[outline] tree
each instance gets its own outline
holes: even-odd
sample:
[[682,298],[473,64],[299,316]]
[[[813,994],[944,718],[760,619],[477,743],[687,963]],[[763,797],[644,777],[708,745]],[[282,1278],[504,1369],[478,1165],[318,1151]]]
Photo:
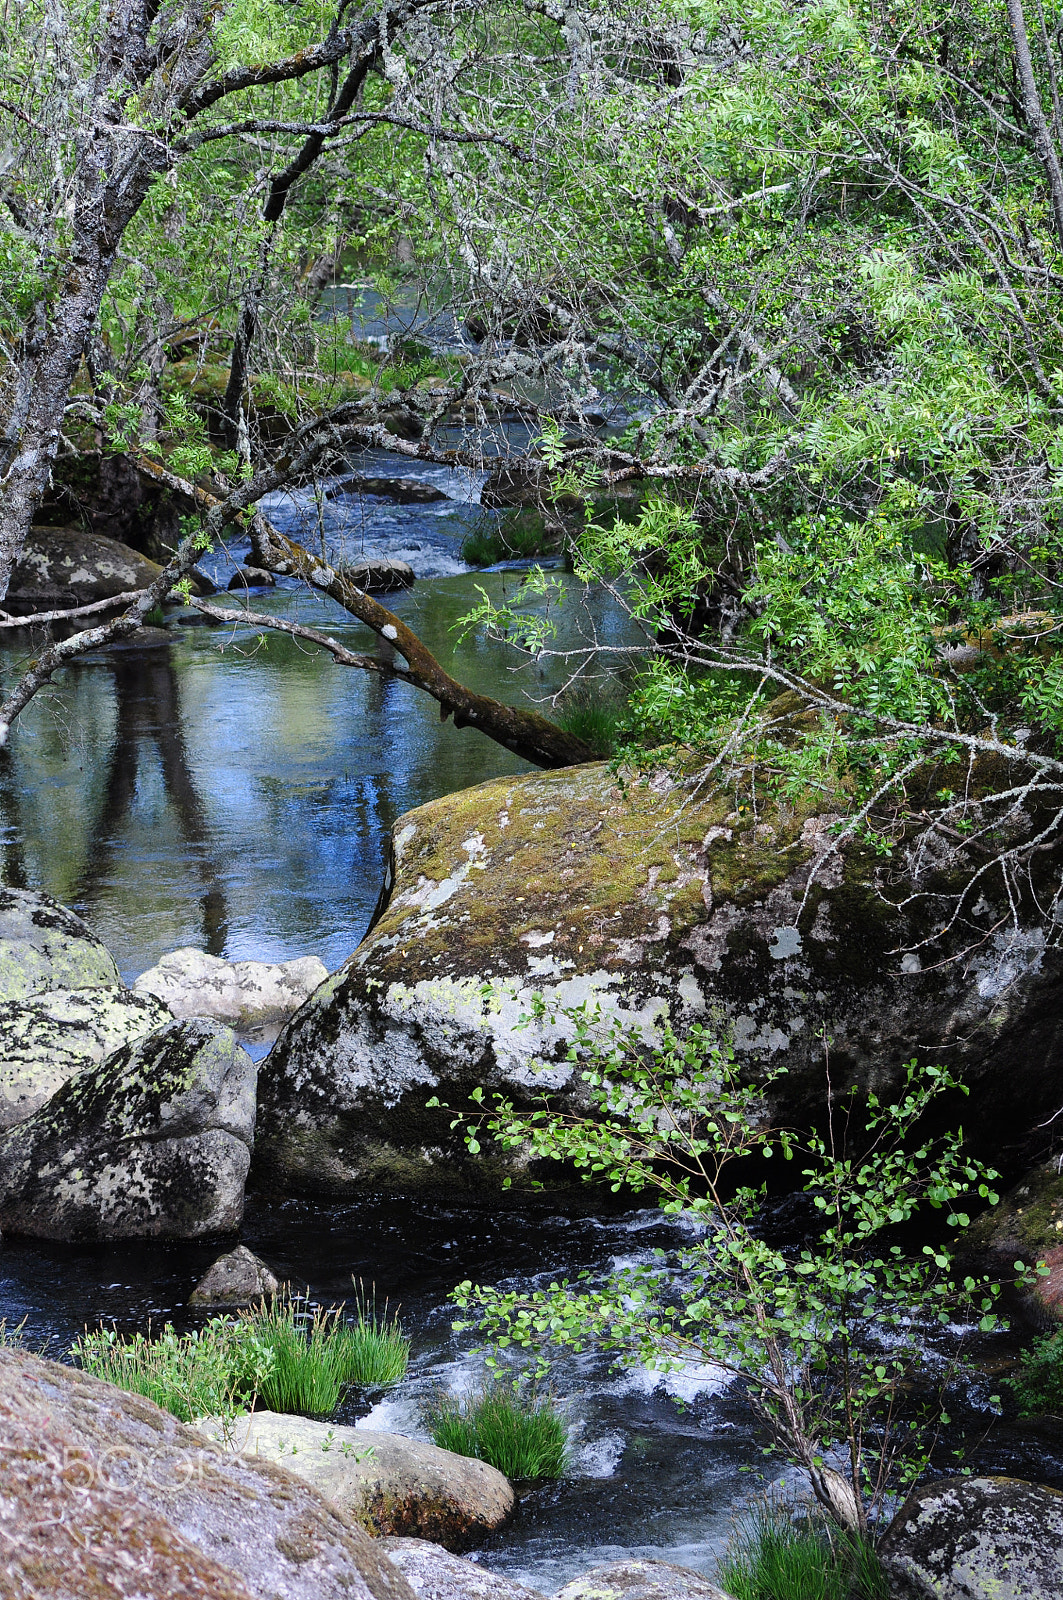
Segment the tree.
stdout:
[[[925,1341],[935,1325],[972,1312],[984,1330],[994,1327],[996,1285],[955,1277],[950,1247],[940,1239],[906,1251],[905,1230],[925,1208],[941,1212],[956,1232],[967,1226],[966,1204],[995,1203],[992,1172],[964,1153],[962,1131],[935,1137],[925,1131],[927,1113],[942,1096],[961,1087],[944,1069],[909,1064],[904,1094],[893,1106],[831,1093],[828,1072],[826,1121],[821,1131],[801,1134],[766,1124],[760,1090],[742,1082],[729,1048],[700,1024],[680,1038],[667,1024],[649,1046],[583,1012],[569,1013],[577,1031],[568,1058],[578,1063],[588,1092],[586,1110],[559,1111],[544,1092],[528,1111],[499,1096],[479,1115],[463,1116],[471,1151],[488,1135],[507,1149],[523,1148],[533,1157],[571,1163],[587,1181],[657,1198],[664,1211],[691,1224],[695,1242],[652,1265],[526,1292],[463,1284],[452,1295],[497,1348],[538,1352],[545,1368],[551,1348],[611,1350],[621,1365],[643,1364],[659,1370],[709,1362],[740,1379],[777,1452],[805,1472],[818,1501],[841,1526],[865,1532],[891,1496],[905,1492],[924,1470],[944,1422],[943,1391],[963,1367],[962,1358],[929,1394],[921,1378]],[[791,1250],[773,1243],[763,1217],[764,1187],[748,1180],[754,1157],[798,1160],[811,1214],[806,1242]]]

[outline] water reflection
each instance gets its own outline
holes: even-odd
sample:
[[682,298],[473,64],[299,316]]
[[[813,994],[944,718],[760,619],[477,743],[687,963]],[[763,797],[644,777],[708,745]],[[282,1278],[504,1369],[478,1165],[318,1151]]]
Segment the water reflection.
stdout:
[[[340,668],[305,644],[282,635],[173,625],[173,644],[156,650],[119,650],[84,659],[27,709],[0,766],[0,842],[6,882],[45,889],[86,916],[130,977],[184,944],[233,958],[278,960],[313,952],[334,968],[353,950],[370,920],[381,882],[387,833],[397,815],[430,799],[494,776],[526,770],[525,764],[475,731],[440,722],[437,704],[403,684]],[[459,642],[453,623],[475,600],[477,583],[498,597],[516,581],[514,573],[464,574],[423,581],[392,602],[452,673],[471,687],[519,704],[561,682],[560,667],[514,672],[499,647],[472,636]],[[356,650],[377,650],[379,642],[325,598],[290,586],[255,598],[254,605],[322,626]],[[575,603],[563,613],[563,636],[623,639],[626,625],[606,596],[586,595],[566,579]],[[21,653],[16,645],[0,656],[0,681],[13,680]]]

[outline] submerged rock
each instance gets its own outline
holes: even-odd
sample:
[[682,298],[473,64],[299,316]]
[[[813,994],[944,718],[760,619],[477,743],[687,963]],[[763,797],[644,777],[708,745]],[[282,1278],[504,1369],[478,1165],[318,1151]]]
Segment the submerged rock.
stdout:
[[412,1600],[415,1594],[377,1545],[323,1501],[309,1486],[281,1468],[223,1451],[144,1398],[124,1392],[76,1370],[11,1349],[0,1349],[0,1429],[4,1465],[0,1496],[0,1593],[8,1600],[277,1600]]
[[380,1539],[380,1545],[393,1565],[398,1568],[421,1600],[545,1600],[540,1592],[451,1553],[440,1545],[423,1539],[389,1537]]
[[917,1488],[899,1512],[880,1543],[880,1553],[895,1600],[1057,1600],[1063,1592],[1063,1492],[1011,1478],[949,1478]]
[[1014,1278],[1014,1264],[1021,1261],[1028,1269],[1042,1263],[1049,1268],[1047,1277],[1037,1277],[1021,1295],[1019,1303],[1024,1314],[1038,1327],[1063,1322],[1063,1172],[1058,1158],[1033,1170],[990,1211],[975,1223],[968,1242],[986,1249],[996,1270],[1005,1278]]
[[[885,1094],[900,1087],[916,1045],[922,1061],[949,1063],[975,1091],[961,1113],[970,1132],[983,1131],[993,1152],[1056,1109],[1063,1070],[1063,953],[1048,948],[1035,916],[1014,936],[991,931],[1003,912],[985,894],[970,914],[987,932],[962,960],[924,960],[911,949],[927,935],[926,902],[857,839],[837,849],[836,817],[817,796],[755,816],[729,811],[732,800],[659,776],[620,787],[605,762],[496,780],[411,811],[394,825],[392,898],[362,944],[287,1025],[262,1071],[256,1168],[269,1184],[303,1192],[349,1194],[374,1185],[487,1184],[528,1177],[518,1159],[489,1146],[473,1161],[446,1111],[426,1109],[431,1096],[460,1109],[478,1086],[526,1099],[531,1091],[581,1092],[579,1073],[566,1058],[573,1025],[565,1019],[525,1025],[537,992],[553,1007],[600,1006],[627,1027],[649,1033],[664,1014],[681,1028],[700,1019],[729,1030],[739,1060],[750,1068],[784,1067],[771,1104],[792,1123],[815,1117],[826,1095],[823,1036],[830,1038],[833,1089],[855,1084]],[[962,954],[971,929],[958,923],[942,953]]]
[[626,1559],[595,1568],[566,1585],[556,1593],[554,1600],[731,1600],[723,1591],[696,1572],[670,1563],[633,1559]]
[[487,1463],[451,1453],[426,1442],[382,1432],[316,1422],[303,1417],[258,1410],[227,1429],[212,1419],[200,1425],[218,1440],[227,1434],[233,1448],[258,1459],[278,1462],[310,1483],[333,1505],[377,1534],[413,1535],[457,1550],[471,1546],[508,1520],[515,1504],[510,1480]]
[[216,1260],[189,1296],[189,1304],[220,1307],[246,1307],[275,1295],[279,1288],[278,1280],[266,1264],[241,1244]]
[[89,988],[53,991],[18,1003],[0,1004],[0,1133],[35,1114],[70,1078],[107,1059],[114,1051],[152,1031],[170,1018],[166,1008],[149,996],[135,995],[123,988]]
[[240,1222],[255,1122],[255,1067],[229,1030],[206,1020],[169,1023],[66,1083],[42,1109],[0,1137],[0,1230],[48,1239],[84,1241],[139,1237],[184,1238],[234,1230]]
[[133,984],[135,994],[155,996],[172,1015],[179,1018],[209,1017],[247,1032],[289,1019],[328,976],[328,970],[317,957],[309,956],[274,964],[251,961],[229,962],[188,946],[162,957],[156,966],[141,974]]

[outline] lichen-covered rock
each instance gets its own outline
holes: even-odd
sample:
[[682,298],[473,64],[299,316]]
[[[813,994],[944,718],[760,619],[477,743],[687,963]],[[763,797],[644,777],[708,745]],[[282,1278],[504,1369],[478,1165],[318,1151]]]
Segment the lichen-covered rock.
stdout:
[[191,1237],[232,1230],[240,1223],[254,1129],[256,1069],[229,1029],[204,1020],[165,1025],[64,1084],[44,1108],[0,1137],[0,1228],[3,1232],[62,1240],[99,1240],[135,1237]]
[[[32,527],[12,575],[6,603],[13,615],[23,615],[47,607],[76,606],[149,586],[158,577],[163,568],[127,545],[80,527]],[[209,593],[208,587],[193,576],[191,582],[194,593]]]
[[996,1271],[1006,1278],[1013,1277],[1015,1264],[1021,1262],[1030,1269],[1043,1262],[1049,1275],[1030,1280],[1018,1300],[1025,1315],[1038,1327],[1063,1322],[1063,1171],[1057,1158],[1035,1168],[994,1207],[974,1224],[968,1243],[986,1250]]
[[600,1566],[577,1578],[557,1592],[553,1600],[731,1600],[723,1591],[696,1572],[670,1563],[646,1560],[626,1559]]
[[213,1438],[228,1438],[231,1447],[253,1457],[278,1462],[313,1484],[326,1500],[374,1533],[412,1536],[434,1541],[450,1549],[466,1549],[503,1524],[513,1512],[514,1494],[508,1479],[489,1464],[440,1449],[432,1444],[398,1435],[320,1422],[297,1416],[258,1411],[225,1429],[213,1419],[200,1424]]
[[424,1539],[388,1537],[380,1540],[380,1545],[393,1565],[398,1568],[421,1600],[545,1600],[540,1592],[449,1552],[440,1545]]
[[307,956],[275,964],[251,961],[230,962],[188,946],[162,957],[156,966],[141,974],[133,984],[135,994],[156,996],[176,1018],[212,1017],[244,1032],[259,1030],[288,1019],[329,975],[326,967],[317,957]]
[[518,1160],[485,1151],[473,1162],[447,1114],[426,1108],[433,1095],[460,1109],[475,1086],[525,1097],[530,1087],[580,1091],[579,1076],[565,1059],[571,1023],[523,1025],[537,991],[555,1008],[597,1004],[644,1032],[665,1012],[681,1027],[694,1020],[720,1021],[730,1031],[740,1062],[787,1069],[773,1093],[788,1121],[815,1115],[825,1094],[824,1036],[830,1039],[831,1083],[891,1091],[913,1054],[952,1065],[975,1090],[962,1111],[965,1128],[990,1130],[993,1151],[1057,1108],[1063,1072],[1063,954],[1047,945],[1035,912],[1016,934],[993,929],[1005,914],[989,888],[926,961],[916,949],[928,934],[927,902],[857,839],[837,849],[836,817],[818,795],[758,812],[728,811],[732,801],[663,776],[620,787],[605,763],[501,779],[442,799],[399,818],[394,831],[394,885],[388,905],[361,946],[287,1025],[262,1071],[256,1167],[272,1186],[339,1195],[375,1185],[490,1183],[523,1173]]
[[894,1519],[879,1548],[895,1600],[1057,1600],[1063,1593],[1063,1492],[1009,1478],[953,1478],[930,1483],[914,1492]]
[[149,1402],[70,1368],[11,1349],[0,1349],[0,1592],[6,1600],[316,1600],[414,1600],[414,1593],[375,1543],[322,1500],[311,1488],[279,1467],[226,1453]]
[[269,1267],[245,1246],[240,1245],[216,1260],[190,1294],[189,1305],[221,1307],[247,1307],[267,1299],[276,1294],[279,1288],[279,1281]]
[[170,1019],[166,1008],[149,996],[135,995],[122,987],[52,991],[24,1001],[0,1004],[0,1133],[23,1121],[45,1104],[69,1078],[99,1063],[123,1045],[143,1036]]
[[16,1002],[51,991],[97,988],[115,989],[121,987],[121,978],[113,958],[82,919],[46,894],[0,887],[0,1002]]

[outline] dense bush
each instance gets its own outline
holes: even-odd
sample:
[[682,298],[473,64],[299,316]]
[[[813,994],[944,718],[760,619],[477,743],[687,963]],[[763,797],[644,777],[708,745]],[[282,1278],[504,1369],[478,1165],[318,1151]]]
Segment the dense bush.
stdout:
[[1053,1334],[1037,1339],[1020,1357],[1020,1371],[1008,1380],[1017,1398],[1022,1416],[1043,1413],[1063,1413],[1063,1328]]

